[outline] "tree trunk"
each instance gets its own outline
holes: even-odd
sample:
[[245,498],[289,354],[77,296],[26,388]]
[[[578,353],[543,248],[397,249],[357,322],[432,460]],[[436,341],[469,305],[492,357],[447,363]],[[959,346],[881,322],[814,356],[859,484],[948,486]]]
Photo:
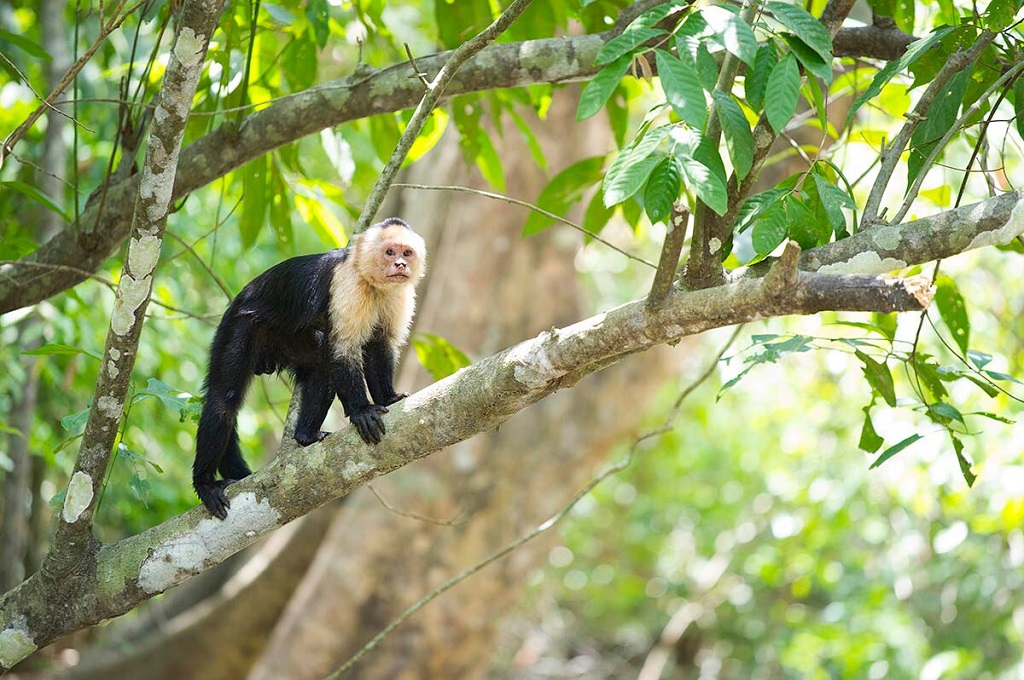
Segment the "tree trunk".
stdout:
[[[338,517],[311,568],[249,678],[321,678],[341,664],[407,607],[454,575],[549,518],[594,472],[616,442],[635,427],[664,370],[664,353],[652,353],[582,382],[576,389],[556,395],[511,419],[498,431],[482,434],[393,475],[375,486],[391,505],[427,518],[460,520],[450,524],[428,522],[391,511],[366,490],[360,490]],[[416,329],[441,335],[474,357],[483,356],[550,327],[569,323],[581,316],[581,295],[574,266],[581,239],[561,226],[527,239],[519,237],[526,214],[523,208],[460,193],[429,194],[405,192],[398,214],[408,217],[435,244],[430,258],[431,278],[421,304]],[[402,625],[350,674],[362,678],[481,678],[488,666],[502,615],[514,605],[529,574],[537,568],[555,535],[522,548],[453,589]],[[609,149],[610,143],[598,127],[575,124],[573,99],[561,92],[541,133],[541,145],[555,169]],[[497,141],[512,196],[534,199],[547,182],[516,134]],[[469,179],[453,143],[412,169],[413,182],[485,184]],[[402,375],[408,387],[411,361]]]
[[[334,669],[408,606],[448,578],[541,523],[562,506],[608,456],[613,445],[635,427],[648,399],[665,373],[667,350],[658,350],[584,380],[573,390],[551,397],[502,426],[391,475],[373,486],[390,505],[422,518],[412,518],[384,506],[369,490],[361,490],[316,521],[325,531],[296,531],[283,549],[256,551],[252,559],[271,563],[242,587],[229,580],[212,599],[172,618],[150,638],[137,641],[131,654],[109,651],[89,656],[69,675],[77,680],[106,677],[145,678],[320,678]],[[474,357],[484,356],[551,326],[568,324],[584,315],[574,262],[581,243],[578,234],[558,226],[537,237],[520,238],[526,209],[462,193],[406,191],[380,214],[406,216],[428,241],[430,275],[421,291],[416,330],[439,334]],[[351,677],[398,678],[480,677],[488,668],[501,615],[513,607],[529,574],[539,565],[554,535],[526,546],[457,587],[402,625]],[[611,148],[605,126],[576,124],[573,99],[562,92],[540,132],[540,143],[555,170]],[[534,200],[546,182],[518,135],[496,138],[512,196]],[[471,178],[452,137],[409,171],[414,183],[487,185]],[[431,382],[408,351],[399,383],[406,390]],[[293,561],[296,554],[316,553],[308,570]]]

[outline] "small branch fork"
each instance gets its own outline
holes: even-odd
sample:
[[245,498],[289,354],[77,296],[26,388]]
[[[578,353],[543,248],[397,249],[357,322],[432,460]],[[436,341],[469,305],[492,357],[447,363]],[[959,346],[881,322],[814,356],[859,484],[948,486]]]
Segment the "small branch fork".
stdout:
[[[767,117],[762,115],[753,130],[754,150],[752,168],[742,180],[733,172],[728,184],[728,210],[721,217],[700,203],[696,209],[689,257],[684,275],[685,283],[693,289],[716,285],[724,281],[724,273],[721,267],[720,249],[729,239],[739,211],[745,198],[750,194],[761,168],[778,136],[767,122]],[[835,37],[854,4],[854,0],[829,0],[819,20],[831,37]],[[751,3],[755,8],[758,3]]]
[[652,310],[660,306],[670,291],[678,268],[681,250],[685,239],[690,214],[687,208],[678,203],[673,208],[657,269],[650,293],[647,298],[647,308]]

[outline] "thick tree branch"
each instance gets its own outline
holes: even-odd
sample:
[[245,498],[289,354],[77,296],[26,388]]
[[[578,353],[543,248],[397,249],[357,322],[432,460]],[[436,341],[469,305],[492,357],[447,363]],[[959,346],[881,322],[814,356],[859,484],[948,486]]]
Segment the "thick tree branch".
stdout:
[[7,661],[25,651],[34,651],[35,631],[51,626],[84,599],[95,598],[96,556],[100,545],[92,533],[92,522],[120,424],[145,313],[160,252],[180,146],[205,57],[222,6],[220,0],[186,0],[181,12],[179,26],[171,50],[139,185],[129,246],[110,321],[101,370],[78,455],[60,513],[56,516],[56,531],[50,550],[33,579],[42,592],[54,595],[38,602],[50,605],[50,611],[38,610],[33,615],[6,620],[0,633],[0,670],[13,665]]
[[[946,258],[977,248],[995,245],[1005,245],[1024,234],[1024,189],[1001,195],[991,199],[899,225],[879,225],[869,230],[862,231],[848,238],[805,251],[800,257],[799,268],[804,271],[835,274],[840,273],[881,274],[914,265]],[[754,278],[764,275],[771,263],[765,262],[750,268],[745,275]]]
[[[64,634],[126,612],[144,600],[220,562],[276,528],[395,469],[505,422],[509,417],[584,376],[628,356],[702,331],[771,316],[817,313],[826,309],[891,312],[924,309],[932,299],[930,285],[921,276],[908,281],[878,277],[798,273],[795,268],[797,249],[791,245],[790,254],[770,276],[692,292],[671,291],[657,310],[650,310],[642,299],[564,328],[552,330],[474,364],[398,403],[386,417],[389,435],[376,447],[365,446],[351,427],[330,436],[321,443],[301,449],[288,439],[270,465],[231,487],[231,510],[226,521],[213,520],[200,506],[147,531],[100,549],[93,574],[84,580],[89,587],[34,575],[0,600],[0,666],[7,667]],[[18,646],[5,646],[5,636],[17,635]]]
[[[257,157],[303,137],[346,122],[414,107],[422,96],[422,86],[411,65],[405,62],[369,73],[337,79],[284,98],[243,119],[239,125],[227,124],[183,148],[172,200],[178,200]],[[104,200],[89,204],[79,220],[20,261],[0,264],[0,314],[39,302],[83,281],[116,251],[128,233],[138,177],[130,177],[99,188],[94,194],[105,193]],[[627,21],[603,34],[535,40],[489,46],[463,66],[446,89],[446,98],[468,93],[546,83],[567,83],[588,80],[599,70],[593,63],[601,47],[620,32]],[[844,35],[859,28],[839,30],[834,42],[837,55],[885,58],[895,49],[905,50],[904,36],[890,30],[888,40],[870,41],[861,52],[845,48]],[[451,53],[445,53],[417,59],[417,66],[433,78]],[[629,7],[623,14],[633,18],[636,10],[654,5],[649,1]]]

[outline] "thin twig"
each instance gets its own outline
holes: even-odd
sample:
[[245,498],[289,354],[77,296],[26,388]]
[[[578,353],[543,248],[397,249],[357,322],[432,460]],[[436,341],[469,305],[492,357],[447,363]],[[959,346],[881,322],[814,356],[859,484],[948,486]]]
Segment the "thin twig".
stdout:
[[568,515],[577,504],[602,482],[629,467],[641,443],[670,431],[679,414],[683,402],[693,391],[713,374],[720,360],[739,335],[743,327],[742,323],[736,327],[733,333],[701,374],[684,388],[673,404],[663,425],[638,437],[620,461],[611,464],[585,484],[558,512],[526,534],[521,536],[455,576],[405,610],[361,648],[344,664],[329,676],[327,680],[336,680],[349,670],[399,626],[425,606],[452,588],[484,568],[506,556],[551,528]]
[[100,33],[94,42],[65,74],[47,97],[0,145],[0,166],[16,145],[32,127],[45,111],[53,109],[53,103],[75,80],[80,72],[91,59],[95,53],[105,42],[107,37],[144,3],[139,2],[121,13],[128,0],[120,0],[114,11],[114,18],[107,24],[101,24]]
[[394,514],[427,523],[442,526],[458,526],[463,524],[469,519],[460,512],[454,519],[448,520],[441,520],[416,513],[402,510],[393,505],[376,490],[372,484],[366,484],[369,489],[385,509]]
[[864,207],[861,229],[869,228],[879,221],[878,211],[884,194],[888,189],[893,174],[900,160],[903,151],[911,141],[911,137],[918,126],[926,117],[931,105],[944,89],[953,76],[975,62],[978,57],[996,37],[996,33],[985,31],[970,49],[952,54],[931,82],[919,100],[913,111],[906,115],[906,121],[892,143],[883,150],[880,169]]
[[421,82],[425,88],[430,89],[430,81],[426,78],[427,74],[420,69],[416,62],[408,43],[404,43],[404,46],[409,62],[413,69],[413,73]]
[[229,301],[234,296],[227,285],[205,261],[195,252],[194,248],[173,232],[167,231],[165,235],[180,243],[187,252],[189,252],[223,292]]
[[357,234],[370,226],[410,149],[447,86],[457,73],[463,64],[493,41],[516,20],[533,0],[514,0],[497,19],[481,32],[454,51],[428,86],[390,158],[367,199],[366,204],[353,230]]
[[891,224],[897,224],[906,216],[917,196],[924,181],[928,170],[935,162],[937,158],[952,138],[979,109],[987,103],[991,95],[1009,81],[1016,78],[1024,69],[1024,62],[1020,62],[1006,71],[976,100],[946,132],[937,142],[919,170],[912,185],[907,191],[903,204],[891,220]]
[[527,208],[575,229],[588,237],[629,258],[653,269],[657,269],[655,264],[618,247],[593,232],[578,224],[528,202],[493,192],[457,185],[426,185],[403,183],[394,183],[392,187],[419,190],[442,191],[459,191],[479,195],[484,197],[503,201]]

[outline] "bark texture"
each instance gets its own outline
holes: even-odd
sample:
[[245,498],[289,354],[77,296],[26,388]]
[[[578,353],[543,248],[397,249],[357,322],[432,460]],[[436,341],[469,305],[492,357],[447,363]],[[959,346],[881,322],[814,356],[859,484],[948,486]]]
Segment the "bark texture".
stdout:
[[[359,491],[336,520],[306,579],[294,596],[250,678],[323,678],[407,607],[448,578],[542,522],[568,499],[608,456],[610,447],[637,424],[647,400],[667,374],[668,351],[655,353],[594,377],[582,390],[557,395],[509,420],[497,430],[483,433],[374,484],[390,503],[425,517],[464,520],[448,526],[402,516],[384,507],[368,490]],[[541,236],[522,239],[519,235],[526,213],[522,208],[473,196],[406,191],[394,211],[409,218],[435,241],[432,269],[417,328],[444,336],[474,357],[484,356],[549,327],[567,324],[584,312],[573,264],[580,243],[575,233],[556,228]],[[553,536],[487,568],[416,614],[351,672],[354,678],[481,678],[489,663],[501,617],[515,603],[528,576],[542,559]],[[542,130],[542,145],[555,170],[608,148],[609,142],[599,126],[575,124],[573,98],[563,91]],[[535,197],[546,182],[517,136],[506,135],[499,148],[514,194]],[[412,170],[412,182],[484,184],[468,177],[454,143],[448,143],[442,159],[427,159]]]
[[[280,100],[265,109],[243,118],[240,124],[222,126],[185,147],[182,153],[172,201],[178,199],[277,147],[344,122],[414,107],[422,95],[422,85],[405,62],[324,83]],[[88,278],[121,244],[129,233],[138,177],[116,178],[108,185],[100,187],[93,194],[103,193],[103,200],[90,202],[79,219],[19,262],[0,266],[0,313],[39,302]],[[593,61],[604,44],[616,36],[628,21],[622,21],[615,28],[600,34],[552,38],[492,45],[466,64],[446,90],[447,96],[540,83],[568,83],[590,79],[598,70]],[[836,55],[882,58],[905,51],[910,37],[893,28],[864,39],[861,34],[839,30],[834,42]],[[418,59],[417,64],[431,79],[449,56],[448,52]],[[623,12],[627,19],[643,6],[658,3],[639,3]]]

